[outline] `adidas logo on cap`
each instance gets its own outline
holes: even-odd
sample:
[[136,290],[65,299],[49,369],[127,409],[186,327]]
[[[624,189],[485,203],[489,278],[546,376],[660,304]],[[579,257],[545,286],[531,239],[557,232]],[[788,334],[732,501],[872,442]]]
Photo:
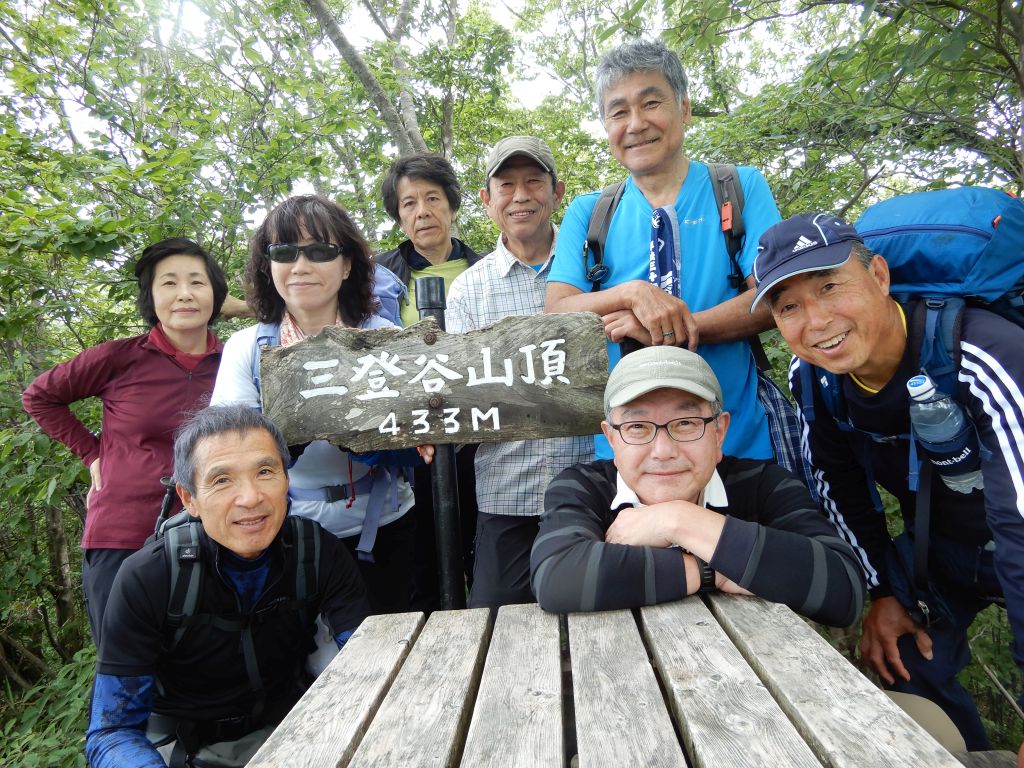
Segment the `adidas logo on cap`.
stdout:
[[810,247],[818,245],[818,242],[810,239],[803,235],[801,235],[792,249],[791,253],[796,253]]

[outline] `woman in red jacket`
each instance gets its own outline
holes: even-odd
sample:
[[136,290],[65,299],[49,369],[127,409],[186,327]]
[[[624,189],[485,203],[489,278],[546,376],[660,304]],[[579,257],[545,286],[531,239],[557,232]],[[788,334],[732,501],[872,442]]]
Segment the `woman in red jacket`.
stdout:
[[[172,474],[173,433],[189,412],[205,405],[214,384],[222,345],[209,329],[228,293],[223,270],[199,244],[185,238],[171,238],[146,247],[134,269],[139,286],[138,309],[151,330],[139,336],[104,342],[82,352],[38,377],[23,394],[23,406],[47,435],[63,443],[88,466],[91,478],[83,537],[83,586],[93,637],[97,645],[107,596],[121,562],[143,545],[158,516],[163,492],[160,477]],[[95,435],[73,414],[69,404],[95,395],[103,401],[102,431]]]

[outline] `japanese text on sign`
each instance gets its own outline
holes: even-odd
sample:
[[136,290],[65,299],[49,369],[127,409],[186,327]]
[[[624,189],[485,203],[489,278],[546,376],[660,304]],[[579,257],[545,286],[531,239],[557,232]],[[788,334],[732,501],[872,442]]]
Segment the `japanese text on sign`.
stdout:
[[[431,356],[423,354],[403,360],[399,355],[384,351],[360,356],[350,368],[351,374],[343,369],[339,359],[311,360],[302,365],[310,374],[309,382],[313,387],[300,389],[299,394],[305,399],[326,396],[338,396],[348,394],[350,384],[365,382],[366,391],[356,395],[356,399],[363,401],[399,397],[401,393],[398,388],[404,383],[421,387],[424,393],[431,394],[441,391],[446,382],[464,380],[466,388],[495,383],[512,388],[515,378],[515,359],[507,356],[495,364],[491,346],[480,349],[480,366],[468,365],[465,375],[447,366],[449,355],[440,352]],[[554,339],[518,347],[515,357],[523,364],[518,379],[523,383],[547,387],[556,381],[567,385],[572,383],[565,374],[566,353],[562,348],[565,339]]]

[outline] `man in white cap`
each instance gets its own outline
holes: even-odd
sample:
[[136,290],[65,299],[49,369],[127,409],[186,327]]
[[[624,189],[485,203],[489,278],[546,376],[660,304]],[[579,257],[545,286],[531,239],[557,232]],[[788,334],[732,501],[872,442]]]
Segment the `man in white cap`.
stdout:
[[[546,142],[533,136],[509,136],[496,143],[487,160],[485,186],[479,192],[488,214],[500,230],[494,251],[454,279],[447,298],[446,329],[452,334],[483,328],[507,316],[539,314],[543,311],[547,278],[552,262],[557,229],[550,219],[565,193],[564,183],[557,179],[554,156]],[[545,487],[562,469],[593,458],[593,437],[577,437],[481,444],[476,452],[475,465],[478,508],[473,581],[469,602],[471,607],[493,606],[534,601],[529,582],[529,556],[541,512]]]
[[661,346],[639,350],[611,373],[605,390],[603,432],[612,447],[614,459],[578,465],[561,473],[547,489],[544,514],[531,556],[532,584],[543,609],[561,612],[635,607],[675,600],[697,592],[718,590],[754,595],[785,604],[805,616],[830,625],[849,626],[861,613],[865,584],[851,547],[840,538],[801,482],[774,463],[722,455],[731,415],[722,409],[722,389],[712,369],[699,355],[679,347]]

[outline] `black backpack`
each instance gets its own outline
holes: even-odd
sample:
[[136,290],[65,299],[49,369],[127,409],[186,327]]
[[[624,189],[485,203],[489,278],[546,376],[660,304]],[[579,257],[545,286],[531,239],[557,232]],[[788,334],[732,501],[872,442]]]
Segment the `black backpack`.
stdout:
[[[773,450],[777,462],[801,479],[816,498],[817,494],[809,468],[804,462],[799,442],[800,424],[794,409],[787,396],[768,376],[771,366],[758,335],[747,338],[758,372],[758,399],[765,411]],[[743,220],[744,195],[735,164],[709,164],[708,168],[730,263],[729,284],[740,294],[747,288],[737,257],[744,244],[745,228]],[[623,193],[627,181],[623,180],[603,189],[593,210],[588,226],[583,256],[587,279],[593,283],[592,291],[597,291],[609,272],[603,261],[603,252],[613,215]],[[623,356],[640,347],[639,342],[627,338],[621,345]],[[594,263],[589,267],[589,253],[593,253]]]
[[[202,590],[205,572],[200,544],[201,521],[184,510],[166,520],[160,525],[152,538],[163,542],[170,568],[169,580],[171,585],[167,611],[168,624],[176,630],[167,650],[174,650],[189,627],[200,624],[214,624],[224,630],[236,630],[245,635],[251,631],[249,624],[241,618],[228,618],[211,614],[197,614],[196,610]],[[286,577],[292,588],[291,596],[276,607],[308,612],[317,597],[321,540],[321,527],[314,522],[296,515],[287,515],[284,524],[285,543],[296,548],[296,556],[291,559]],[[253,658],[253,665],[247,664],[251,677],[256,664]],[[248,650],[252,645],[243,638],[243,649]]]
[[[745,230],[742,214],[744,203],[744,195],[735,164],[707,163],[709,174],[719,213],[725,243],[730,262],[729,284],[740,294],[747,288],[737,257],[744,244]],[[609,272],[603,261],[603,253],[612,218],[624,191],[626,179],[604,187],[600,194],[589,221],[583,256],[587,279],[593,283],[592,291],[597,291]],[[748,340],[758,368],[762,372],[770,370],[771,366],[758,337],[753,335]],[[623,344],[623,354],[634,350],[627,344]],[[594,265],[588,266],[592,252]]]

